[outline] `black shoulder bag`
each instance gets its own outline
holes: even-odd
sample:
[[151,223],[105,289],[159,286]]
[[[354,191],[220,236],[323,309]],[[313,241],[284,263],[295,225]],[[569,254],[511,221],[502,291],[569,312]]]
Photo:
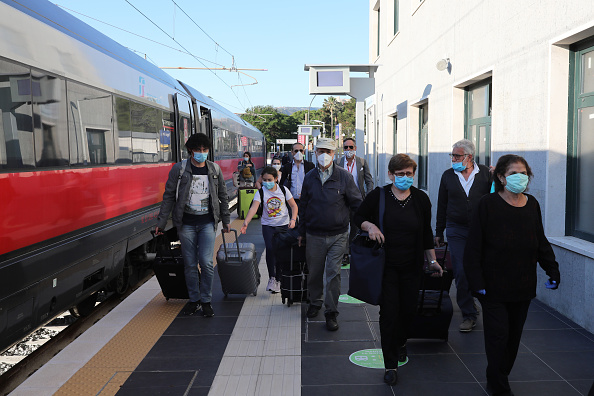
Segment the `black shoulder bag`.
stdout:
[[[348,295],[357,299],[376,306],[380,303],[382,291],[382,283],[385,261],[385,251],[383,245],[378,242],[371,240],[367,232],[360,230],[351,242],[351,254]],[[379,211],[379,230],[384,233],[383,224],[385,209],[385,194],[384,189],[380,186]]]

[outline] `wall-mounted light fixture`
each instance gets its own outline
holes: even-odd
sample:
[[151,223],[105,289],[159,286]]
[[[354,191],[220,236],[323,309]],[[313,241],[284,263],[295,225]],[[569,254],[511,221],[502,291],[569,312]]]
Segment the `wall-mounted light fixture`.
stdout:
[[441,71],[445,70],[449,67],[450,63],[450,59],[448,58],[444,58],[437,62],[436,67],[439,71]]

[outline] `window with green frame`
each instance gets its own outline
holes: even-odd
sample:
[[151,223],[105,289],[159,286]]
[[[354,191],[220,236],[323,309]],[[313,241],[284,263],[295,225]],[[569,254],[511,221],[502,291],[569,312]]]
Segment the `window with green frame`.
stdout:
[[475,155],[475,161],[479,164],[490,166],[491,133],[492,95],[492,79],[489,78],[485,80],[467,87],[465,91],[465,138],[471,140],[475,145],[476,150]]
[[429,115],[428,107],[428,103],[427,103],[419,107],[419,157],[417,173],[418,177],[418,188],[427,190],[428,160],[428,113]]
[[566,222],[567,234],[583,239],[594,242],[594,180],[590,174],[594,168],[594,37],[571,47],[570,66],[570,85],[568,124],[568,167],[567,190],[567,213]]
[[394,20],[393,33],[395,36],[397,32],[398,34],[399,28],[399,0],[394,0]]

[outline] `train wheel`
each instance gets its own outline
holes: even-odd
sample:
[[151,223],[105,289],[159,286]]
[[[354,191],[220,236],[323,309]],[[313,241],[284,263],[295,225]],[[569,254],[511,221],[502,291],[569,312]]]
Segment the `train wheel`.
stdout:
[[111,285],[114,292],[120,295],[124,294],[128,290],[130,283],[130,278],[131,270],[130,259],[128,255],[126,255],[124,265],[121,271],[116,278],[111,281]]
[[90,296],[77,305],[69,309],[71,315],[75,317],[82,317],[87,316],[91,313],[94,308],[97,301],[97,293],[95,293]]

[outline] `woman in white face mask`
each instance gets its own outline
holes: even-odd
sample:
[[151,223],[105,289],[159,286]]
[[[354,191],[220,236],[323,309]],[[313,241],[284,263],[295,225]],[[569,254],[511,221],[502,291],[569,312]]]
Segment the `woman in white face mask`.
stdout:
[[[271,166],[275,169],[277,170],[278,176],[278,180],[281,180],[282,175],[281,168],[282,167],[280,158],[273,158]],[[262,174],[258,179],[255,184],[255,188],[258,189],[262,188]]]

